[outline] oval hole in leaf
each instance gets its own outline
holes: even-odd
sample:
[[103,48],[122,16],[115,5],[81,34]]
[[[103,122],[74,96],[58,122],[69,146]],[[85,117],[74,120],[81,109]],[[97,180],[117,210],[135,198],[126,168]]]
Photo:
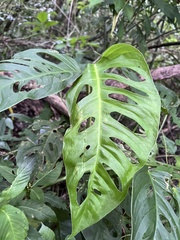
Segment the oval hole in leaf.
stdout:
[[53,143],[51,142],[48,143],[49,147],[49,150],[52,151],[54,150]]
[[163,225],[170,234],[171,232],[172,231],[171,226],[168,219],[166,218],[161,214],[159,216],[161,221]]
[[133,164],[138,164],[139,162],[136,154],[126,143],[119,139],[118,138],[110,137],[110,140],[123,152],[129,161]]
[[19,82],[17,82],[13,84],[13,90],[15,93],[19,92],[19,88],[18,85],[19,87]]
[[84,173],[82,177],[81,177],[79,181],[76,189],[77,193],[77,201],[80,206],[85,200],[87,196],[88,181],[89,179],[90,172],[85,172],[87,173]]
[[91,94],[90,92],[88,95],[87,89],[91,89],[92,92],[92,87],[89,85],[83,85],[83,86],[79,92],[76,102],[77,103],[84,99],[86,97]]
[[143,137],[147,136],[145,135],[145,131],[137,122],[132,119],[121,114],[117,112],[111,112],[110,114],[112,118],[116,120],[117,122],[121,123],[121,122],[125,123],[127,128],[136,134],[141,135]]
[[80,157],[84,156],[85,152],[89,149],[90,149],[90,145],[87,145],[85,148],[84,152],[80,154],[80,156],[78,157]]
[[109,175],[111,179],[114,183],[114,184],[119,191],[122,191],[122,185],[119,177],[118,176],[112,169],[108,170],[109,168],[109,166],[103,163],[103,165],[105,169]]
[[83,121],[80,125],[78,132],[82,132],[89,128],[94,124],[95,120],[95,118],[93,117],[89,117],[89,118]]
[[43,53],[39,52],[35,54],[37,54],[37,55],[44,59],[58,64],[59,63],[60,63],[59,59],[53,56],[46,53]]
[[120,94],[112,93],[108,95],[110,98],[123,102],[127,102],[127,100],[128,98],[122,94]]
[[101,196],[101,192],[99,190],[95,189],[93,189],[94,193],[100,196]]

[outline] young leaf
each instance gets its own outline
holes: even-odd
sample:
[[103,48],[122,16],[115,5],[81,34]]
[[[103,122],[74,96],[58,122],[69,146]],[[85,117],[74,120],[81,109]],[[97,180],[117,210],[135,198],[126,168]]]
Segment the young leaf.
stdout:
[[0,209],[0,239],[5,240],[16,240],[25,239],[26,235],[27,237],[28,225],[28,221],[26,217],[22,211],[10,205],[5,205],[1,208]]
[[[67,177],[67,183],[71,206],[72,223],[73,228],[71,237],[75,235],[80,231],[95,223],[115,208],[125,197],[131,180],[136,172],[145,164],[156,140],[158,129],[160,110],[160,99],[151,77],[148,67],[141,53],[133,47],[127,44],[116,44],[107,49],[97,63],[88,65],[83,74],[75,83],[68,93],[67,97],[67,101],[71,119],[71,126],[65,135],[63,152]],[[143,129],[143,133],[133,131],[115,119],[113,114],[120,115],[125,117],[139,125]],[[82,202],[78,202],[77,197],[77,192],[82,178],[85,174],[89,174],[87,190],[87,195]],[[118,73],[119,69],[124,70],[125,67],[126,71],[134,71],[139,74],[144,81],[134,81],[127,76],[117,74],[112,72],[115,68]],[[124,83],[137,90],[135,92],[125,89],[109,86],[106,81],[110,79],[118,83]],[[82,89],[86,84],[92,88],[91,93],[78,102],[78,96]],[[115,94],[116,97],[121,94],[127,97],[129,103],[120,101],[113,98],[111,94]],[[108,169],[112,171],[119,179],[119,185],[117,186]],[[86,124],[86,121],[90,122],[86,129],[82,129],[82,125]]]
[[44,11],[43,11],[41,13],[40,11],[37,15],[37,19],[42,23],[45,23],[48,19],[48,13]]
[[[0,112],[18,103],[23,100],[28,98],[33,99],[39,99],[47,96],[51,94],[56,93],[64,89],[68,85],[74,82],[75,79],[81,74],[81,70],[75,61],[71,58],[65,55],[60,54],[56,51],[52,50],[30,49],[17,54],[16,54],[13,59],[5,60],[0,63],[0,71],[4,71],[9,73],[10,77],[0,76]],[[35,83],[35,88],[28,91],[23,91],[23,87],[31,81],[32,79]],[[43,54],[49,57],[58,61],[58,65],[43,58]]]
[[132,240],[147,239],[155,240],[160,239],[167,240],[171,239],[176,240],[180,240],[180,228],[179,230],[180,218],[176,214],[175,209],[171,206],[170,201],[173,202],[173,194],[169,184],[171,177],[170,173],[154,170],[148,171],[148,168],[144,168],[136,174],[133,180],[132,210],[132,233],[131,238]]

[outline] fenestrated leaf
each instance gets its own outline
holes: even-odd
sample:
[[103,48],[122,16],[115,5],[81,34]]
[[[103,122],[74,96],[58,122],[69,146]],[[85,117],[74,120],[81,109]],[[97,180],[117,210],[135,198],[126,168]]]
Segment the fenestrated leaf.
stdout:
[[169,240],[171,239],[176,240],[180,240],[180,228],[179,230],[180,222],[180,217],[176,215],[175,211],[179,211],[179,209],[173,209],[175,205],[171,206],[170,202],[173,203],[173,197],[172,190],[169,183],[171,176],[169,173],[161,171],[153,170],[148,170],[146,166],[134,176],[133,183],[132,206],[132,232],[131,239],[134,240],[148,239],[155,240]]
[[38,220],[42,222],[48,221],[51,222],[56,222],[56,216],[53,210],[49,207],[43,203],[37,201],[31,200],[23,200],[18,206],[18,208],[22,210],[28,218],[30,218]]
[[[63,151],[66,169],[67,179],[67,184],[70,198],[72,221],[73,228],[71,237],[75,235],[80,231],[93,224],[99,220],[115,208],[124,198],[126,194],[131,180],[134,175],[146,162],[150,152],[156,140],[158,128],[160,111],[160,100],[156,89],[153,82],[147,65],[141,53],[133,47],[127,44],[118,44],[111,47],[105,52],[97,63],[88,65],[83,74],[74,84],[67,96],[67,101],[71,119],[71,127],[65,134]],[[120,114],[139,125],[144,133],[134,131],[125,126],[113,117],[113,113]],[[89,175],[87,189],[87,195],[83,201],[79,203],[77,197],[78,186],[85,173]],[[112,72],[116,67],[117,70],[126,68],[126,72],[132,70],[138,73],[144,81],[134,81],[127,76],[127,77]],[[126,89],[109,86],[105,83],[109,79],[126,84],[136,90],[136,92]],[[80,101],[77,101],[79,94],[85,85],[89,85],[92,89],[91,93]],[[111,97],[111,94],[121,94],[127,97],[129,103],[120,101]],[[119,186],[116,185],[112,178],[108,169],[110,169],[120,180]],[[90,126],[83,129],[80,127],[85,124],[85,120],[90,121]]]
[[[13,59],[1,61],[0,66],[0,71],[8,72],[11,77],[0,76],[0,112],[10,107],[27,98],[34,99],[39,99],[62,90],[68,85],[72,83],[81,73],[81,70],[75,61],[71,58],[65,55],[60,54],[56,51],[52,50],[35,49],[31,49],[22,52],[15,55]],[[29,83],[32,79],[36,82],[36,87],[28,91],[23,91],[22,87]],[[56,60],[58,64],[49,61],[42,57],[43,55],[47,55],[48,57]]]
[[16,208],[10,205],[5,205],[1,208],[0,209],[0,239],[5,240],[16,240],[25,239],[26,235],[27,237],[28,225],[28,221],[26,217],[23,212]]

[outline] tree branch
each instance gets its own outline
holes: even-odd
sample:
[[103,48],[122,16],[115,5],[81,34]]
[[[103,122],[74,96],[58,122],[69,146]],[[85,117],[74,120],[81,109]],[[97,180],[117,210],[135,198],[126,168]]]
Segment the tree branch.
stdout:
[[156,49],[162,47],[166,47],[171,46],[180,45],[180,42],[176,41],[178,42],[170,42],[159,44],[160,45],[149,46],[148,49],[154,49],[155,48]]

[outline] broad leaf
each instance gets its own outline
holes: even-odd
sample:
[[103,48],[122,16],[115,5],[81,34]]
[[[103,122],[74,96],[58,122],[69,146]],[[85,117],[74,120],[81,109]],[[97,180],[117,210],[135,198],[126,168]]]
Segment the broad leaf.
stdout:
[[60,175],[62,170],[62,166],[63,164],[61,161],[59,164],[58,162],[54,169],[52,169],[46,172],[39,172],[37,181],[35,182],[33,186],[43,186],[50,185],[56,182],[56,181]]
[[0,175],[4,177],[9,183],[12,183],[14,181],[15,177],[14,170],[16,169],[13,169],[7,166],[0,165]]
[[117,208],[110,213],[97,223],[84,230],[82,233],[85,239],[88,240],[114,240],[121,239],[122,235],[122,219],[121,210],[119,206]]
[[[80,231],[93,224],[99,220],[119,205],[126,195],[131,180],[134,175],[146,162],[150,152],[156,140],[158,128],[160,111],[160,99],[151,77],[148,67],[141,53],[133,47],[127,44],[118,44],[111,47],[105,52],[97,63],[88,65],[83,74],[74,84],[67,96],[67,101],[71,119],[71,128],[66,132],[64,140],[64,151],[63,149],[67,178],[67,184],[70,198],[73,230],[71,237],[75,235]],[[81,180],[85,175],[89,176],[87,180],[87,194],[81,202],[78,202],[78,192],[81,187]],[[91,93],[79,101],[77,99],[82,89],[88,85],[92,89]],[[137,126],[136,130],[131,129],[124,125],[117,120],[121,117],[123,117]],[[109,86],[107,80],[113,81],[117,84],[127,84],[129,88],[125,89]],[[127,98],[127,102],[119,101],[119,93]],[[113,180],[119,178],[119,183]]]
[[[60,54],[56,51],[52,50],[32,49],[21,52],[15,55],[13,59],[9,60],[5,60],[0,63],[0,71],[8,72],[9,77],[7,76],[0,76],[0,112],[14,105],[23,100],[28,98],[33,99],[39,99],[47,96],[51,94],[56,93],[64,89],[68,85],[72,83],[81,73],[81,71],[75,60],[65,55]],[[22,88],[32,80],[34,81],[33,85],[34,85],[33,89],[25,92]],[[45,55],[49,58],[54,60],[59,63],[57,64],[49,61],[42,57]]]
[[[132,234],[131,239],[134,240],[148,239],[155,240],[159,239],[168,240],[172,239],[175,240],[180,240],[180,228],[179,230],[180,223],[179,212],[179,208],[175,209],[176,203],[173,198],[173,193],[170,184],[171,175],[169,173],[155,170],[148,171],[147,168],[144,168],[136,174],[133,180],[132,210]],[[179,213],[176,216],[176,210]]]
[[44,240],[40,233],[35,229],[34,228],[30,226],[29,229],[28,234],[26,238],[26,240],[37,240],[35,239],[40,240]]
[[44,204],[40,202],[32,200],[23,200],[18,206],[18,208],[22,210],[28,218],[36,219],[37,220],[43,222],[47,221],[52,222],[56,222],[56,216],[54,212],[51,208]]
[[35,162],[35,158],[31,157],[26,157],[23,162],[19,165],[17,171],[17,175],[12,184],[8,189],[3,191],[0,196],[0,201],[3,201],[3,199],[6,199],[7,201],[19,195],[24,189],[27,185],[29,181],[31,174],[34,168]]
[[41,227],[39,231],[39,232],[43,237],[44,240],[55,240],[55,235],[53,231],[42,223],[41,222]]
[[38,187],[32,187],[30,193],[30,198],[33,200],[41,202],[44,202],[44,190],[43,192],[42,188]]
[[16,208],[10,205],[5,205],[1,208],[0,209],[0,239],[5,240],[16,240],[25,239],[26,235],[27,237],[28,225],[28,221],[26,217],[23,212]]
[[45,203],[47,203],[51,205],[51,207],[59,208],[60,209],[65,209],[63,210],[67,209],[67,207],[65,203],[62,198],[58,197],[55,192],[49,191],[47,193],[46,191],[44,198],[45,196]]

